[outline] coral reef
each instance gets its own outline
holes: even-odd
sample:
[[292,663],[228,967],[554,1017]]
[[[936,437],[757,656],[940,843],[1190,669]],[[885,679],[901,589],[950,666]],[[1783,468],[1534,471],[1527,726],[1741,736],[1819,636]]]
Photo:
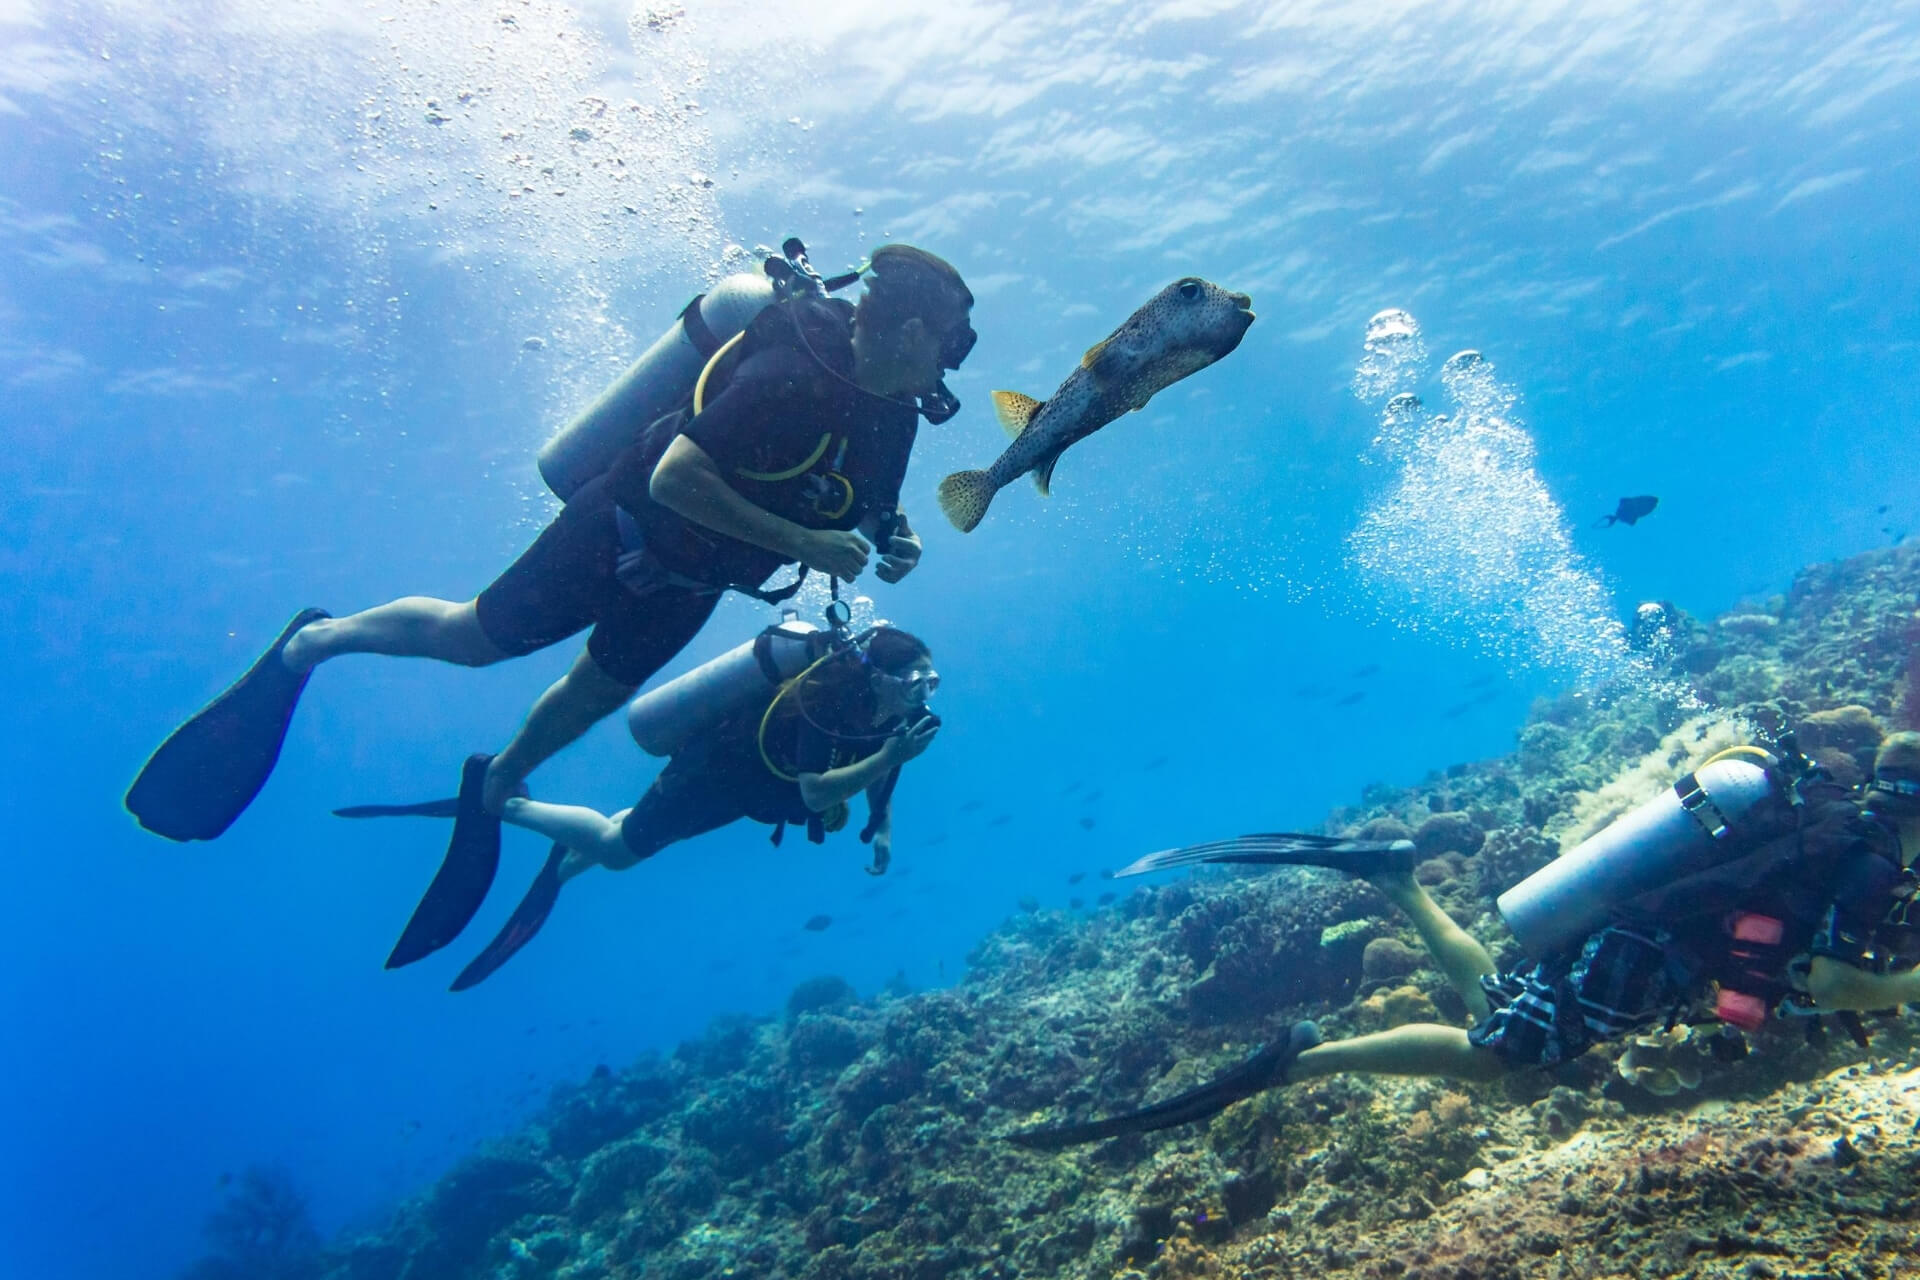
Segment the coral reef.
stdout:
[[[1334,1077],[1262,1094],[1201,1125],[1040,1155],[1001,1141],[1016,1126],[1152,1103],[1207,1079],[1310,1013],[1333,1035],[1465,1013],[1403,921],[1368,885],[1289,868],[1262,874],[1208,873],[1136,892],[1084,916],[1026,908],[980,944],[958,988],[861,1000],[837,978],[801,984],[781,1019],[724,1019],[699,1040],[563,1091],[537,1124],[476,1154],[376,1234],[338,1242],[325,1255],[327,1280],[766,1278],[813,1280],[1245,1276],[1416,1280],[1597,1276],[1890,1276],[1909,1273],[1920,1224],[1920,1075],[1907,1019],[1879,1019],[1870,1052],[1845,1037],[1809,1038],[1802,1024],[1766,1026],[1743,1057],[1721,1036],[1660,1035],[1490,1086]],[[1451,767],[1407,788],[1372,787],[1327,830],[1416,841],[1420,877],[1446,912],[1514,960],[1491,897],[1721,743],[1735,723],[1764,737],[1799,725],[1810,747],[1857,766],[1880,732],[1913,716],[1920,549],[1894,549],[1806,571],[1784,596],[1747,604],[1714,625],[1678,617],[1669,660],[1722,714],[1701,718],[1668,692],[1565,697],[1536,705],[1510,757]]]

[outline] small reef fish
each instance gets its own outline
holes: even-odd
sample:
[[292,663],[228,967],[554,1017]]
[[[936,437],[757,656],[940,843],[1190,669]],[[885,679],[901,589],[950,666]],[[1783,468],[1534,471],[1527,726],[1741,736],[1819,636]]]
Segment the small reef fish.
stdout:
[[1658,497],[1649,495],[1621,497],[1613,514],[1603,517],[1595,524],[1597,528],[1610,527],[1616,523],[1622,523],[1631,526],[1652,512],[1658,504]]
[[1232,353],[1255,318],[1248,295],[1231,292],[1198,277],[1185,277],[1161,290],[1104,340],[1088,350],[1077,367],[1046,402],[1005,389],[992,392],[998,418],[1014,440],[989,468],[951,473],[938,486],[939,507],[956,528],[969,533],[981,522],[995,493],[1021,475],[1032,472],[1041,495],[1049,496],[1052,471],[1065,449],[1129,411],[1140,411],[1157,392]]
[[1071,886],[1079,883],[1085,879],[1085,872],[1076,872],[1068,875],[1067,882]]
[[832,923],[832,916],[824,914],[818,914],[809,918],[802,927],[807,931],[818,932],[826,930]]
[[1346,707],[1356,705],[1366,697],[1366,691],[1356,691],[1339,699],[1333,704],[1337,707]]

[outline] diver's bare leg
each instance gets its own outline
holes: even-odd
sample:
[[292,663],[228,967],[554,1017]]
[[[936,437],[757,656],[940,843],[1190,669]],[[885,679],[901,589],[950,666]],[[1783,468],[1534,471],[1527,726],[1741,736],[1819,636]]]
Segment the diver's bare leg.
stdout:
[[1443,975],[1462,998],[1475,1022],[1488,1017],[1490,1006],[1478,978],[1496,973],[1495,967],[1486,949],[1443,911],[1410,872],[1386,872],[1367,879],[1409,917]]
[[489,766],[483,801],[489,812],[500,813],[528,775],[540,764],[577,739],[602,718],[621,707],[635,693],[635,687],[606,676],[583,649],[567,673],[547,689],[535,703],[522,727]]
[[322,619],[309,623],[289,639],[283,650],[283,661],[294,672],[305,672],[330,658],[356,653],[429,658],[465,666],[482,667],[505,660],[509,656],[496,647],[480,626],[474,601],[461,603],[428,597],[406,597],[346,617]]
[[1486,1081],[1498,1078],[1506,1072],[1506,1063],[1491,1049],[1471,1044],[1464,1030],[1435,1024],[1419,1023],[1316,1046],[1301,1053],[1286,1070],[1289,1083],[1341,1073],[1380,1075],[1441,1077],[1464,1081]]
[[568,854],[561,864],[559,874],[562,884],[596,864],[616,870],[624,869],[639,861],[623,840],[621,823],[588,807],[554,804],[516,797],[505,802],[502,816],[504,821],[535,832],[568,848]]

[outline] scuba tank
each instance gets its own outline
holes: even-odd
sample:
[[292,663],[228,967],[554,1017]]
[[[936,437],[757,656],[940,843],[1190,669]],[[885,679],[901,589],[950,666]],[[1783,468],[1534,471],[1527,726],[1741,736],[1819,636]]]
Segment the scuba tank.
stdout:
[[636,698],[628,706],[628,727],[641,748],[653,756],[669,756],[697,735],[767,691],[798,675],[819,657],[829,633],[789,615],[754,638]]
[[538,467],[549,488],[564,501],[590,480],[608,471],[616,457],[653,421],[676,408],[687,397],[710,357],[726,342],[739,334],[776,297],[774,281],[764,274],[742,273],[725,277],[708,292],[692,300],[671,325],[624,374],[605,389],[584,411],[560,429],[538,452]]
[[1526,952],[1537,960],[1578,941],[1607,923],[1614,912],[1642,895],[1749,854],[1762,845],[1795,830],[1794,787],[1770,755],[1749,747],[1725,751],[1499,896],[1497,909]]
[[564,502],[589,481],[606,472],[624,449],[636,442],[653,422],[688,403],[717,355],[732,344],[767,306],[793,297],[822,297],[850,286],[860,278],[860,269],[824,279],[808,260],[805,244],[795,236],[782,243],[781,255],[765,258],[761,272],[725,276],[712,290],[689,301],[674,323],[621,377],[607,387],[588,408],[559,430],[538,452],[538,467],[549,488]]

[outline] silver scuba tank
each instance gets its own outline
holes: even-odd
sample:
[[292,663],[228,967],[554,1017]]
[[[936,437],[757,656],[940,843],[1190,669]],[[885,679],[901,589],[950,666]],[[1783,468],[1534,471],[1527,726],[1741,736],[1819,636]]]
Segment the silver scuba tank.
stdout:
[[1761,845],[1792,830],[1795,818],[1773,771],[1747,759],[1716,757],[1499,896],[1497,909],[1527,953],[1538,960],[1605,926],[1613,912],[1641,895],[1751,853]]
[[634,699],[628,706],[628,726],[643,751],[655,756],[667,756],[759,695],[800,674],[818,654],[810,638],[820,631],[812,624],[790,617],[723,654]]
[[[539,471],[551,490],[564,501],[588,481],[606,472],[621,451],[638,439],[644,429],[690,394],[707,359],[689,336],[683,319],[677,317],[672,326],[587,408],[558,431],[538,452]],[[763,273],[741,273],[725,277],[695,302],[700,319],[721,344],[743,331],[755,316],[775,299],[775,284]]]

